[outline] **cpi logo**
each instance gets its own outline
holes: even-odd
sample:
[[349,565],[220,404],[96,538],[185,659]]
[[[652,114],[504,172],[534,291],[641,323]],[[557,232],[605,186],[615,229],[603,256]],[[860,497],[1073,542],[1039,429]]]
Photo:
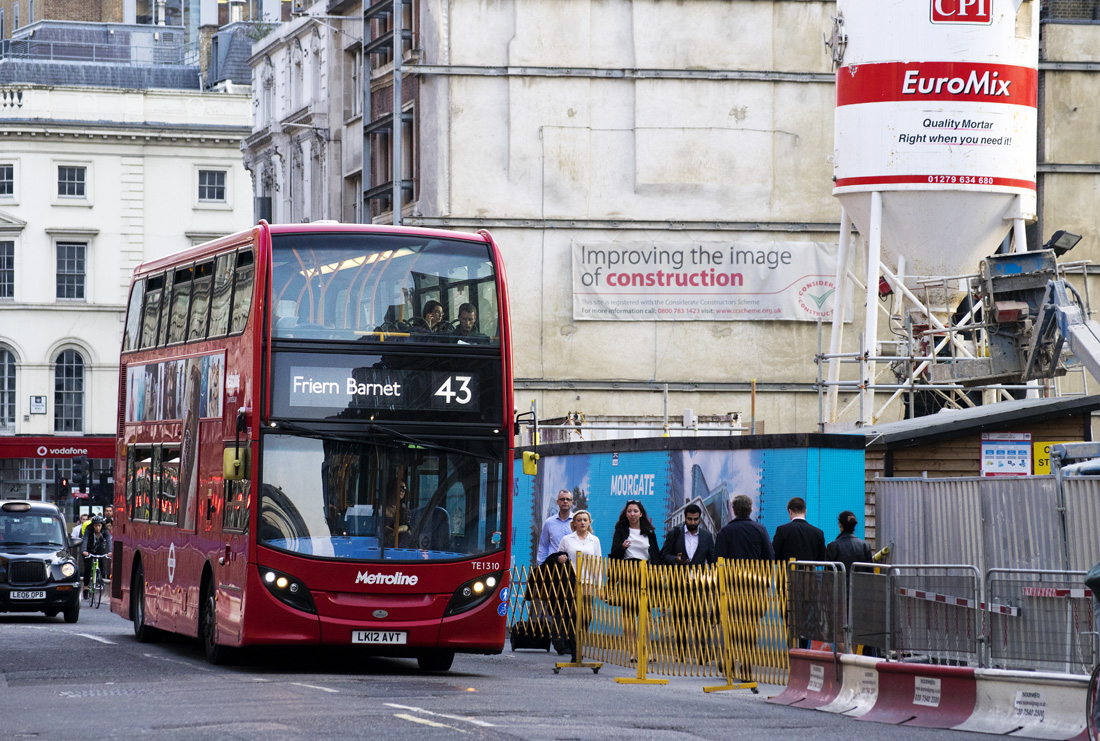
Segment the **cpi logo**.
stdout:
[[992,24],[992,8],[993,0],[931,0],[931,23],[949,23]]

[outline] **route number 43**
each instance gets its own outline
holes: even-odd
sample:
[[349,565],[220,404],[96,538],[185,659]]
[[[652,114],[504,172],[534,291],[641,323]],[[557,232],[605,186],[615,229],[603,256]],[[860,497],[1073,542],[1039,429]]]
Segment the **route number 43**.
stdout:
[[471,401],[472,395],[469,386],[471,376],[448,376],[444,383],[435,391],[435,396],[443,396],[447,404],[454,402],[463,405]]

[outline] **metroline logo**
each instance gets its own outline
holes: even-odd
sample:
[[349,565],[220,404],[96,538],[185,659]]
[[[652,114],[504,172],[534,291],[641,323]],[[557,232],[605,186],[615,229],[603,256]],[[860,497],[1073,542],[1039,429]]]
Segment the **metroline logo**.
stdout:
[[406,575],[399,571],[393,574],[370,573],[365,571],[357,573],[356,584],[371,584],[402,585],[415,586],[418,581],[418,575]]
[[960,23],[988,25],[992,23],[992,6],[993,0],[931,0],[931,22],[935,24],[944,23],[956,24]]

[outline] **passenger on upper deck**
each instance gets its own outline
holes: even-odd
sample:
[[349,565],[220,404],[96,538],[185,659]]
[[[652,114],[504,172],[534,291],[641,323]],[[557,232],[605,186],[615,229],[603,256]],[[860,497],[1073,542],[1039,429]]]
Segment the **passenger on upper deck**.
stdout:
[[424,305],[423,309],[424,319],[427,325],[427,329],[433,332],[438,331],[443,328],[443,321],[444,313],[442,305],[438,301],[430,300]]
[[458,344],[486,344],[490,339],[478,331],[478,314],[477,307],[470,303],[462,303],[459,308],[457,324],[452,334]]

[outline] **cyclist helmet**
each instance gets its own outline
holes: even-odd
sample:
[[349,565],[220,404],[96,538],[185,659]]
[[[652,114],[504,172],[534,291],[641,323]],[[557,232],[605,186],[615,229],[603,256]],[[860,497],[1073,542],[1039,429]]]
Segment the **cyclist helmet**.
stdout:
[[91,520],[91,525],[99,524],[103,525],[105,522],[105,518],[99,515],[95,515]]

